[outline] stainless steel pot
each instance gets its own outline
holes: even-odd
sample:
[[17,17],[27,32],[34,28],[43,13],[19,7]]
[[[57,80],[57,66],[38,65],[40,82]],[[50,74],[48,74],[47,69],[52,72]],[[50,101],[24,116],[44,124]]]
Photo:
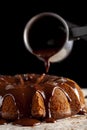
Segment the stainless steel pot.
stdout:
[[[72,50],[74,42],[74,40],[78,40],[76,39],[83,37],[81,36],[87,35],[87,26],[79,27],[69,28],[68,23],[67,25],[66,19],[65,21],[62,17],[55,13],[51,12],[44,12],[40,13],[32,17],[27,23],[24,29],[24,35],[23,33],[25,47],[29,50],[28,51],[35,55],[33,52],[33,48],[32,43],[35,44],[36,48],[39,48],[39,44],[41,49],[41,46],[42,48],[44,43],[38,44],[38,41],[37,40],[35,41],[34,39],[38,39],[35,37],[38,37],[39,40],[39,37],[43,39],[48,36],[49,38],[49,33],[53,34],[57,35],[57,37],[58,42],[55,43],[56,44],[60,44],[60,46],[56,45],[56,47],[59,47],[58,52],[50,57],[49,56],[49,61],[53,63],[54,62],[58,62],[64,59],[69,55]],[[45,47],[47,44],[48,48],[49,49],[51,45],[52,48],[53,41],[54,39],[49,40],[47,39],[48,40],[46,44],[45,43]],[[58,30],[61,29],[65,34],[65,35],[64,39],[62,43],[63,44],[59,43],[59,40],[62,40],[63,38],[63,33],[59,34],[58,35],[55,33],[59,32],[57,33],[61,32]],[[38,55],[36,55],[37,57],[41,59],[42,58]],[[40,38],[41,42],[43,41]],[[44,33],[41,32],[43,32],[43,31],[44,29]],[[48,21],[46,20],[49,19]],[[52,21],[54,20],[55,22]],[[55,26],[55,29],[53,29],[54,28]],[[32,35],[32,40],[31,38]],[[50,29],[52,28],[52,30]],[[52,33],[50,32],[52,31]],[[61,35],[61,39],[60,38]],[[42,36],[41,34],[42,33]]]

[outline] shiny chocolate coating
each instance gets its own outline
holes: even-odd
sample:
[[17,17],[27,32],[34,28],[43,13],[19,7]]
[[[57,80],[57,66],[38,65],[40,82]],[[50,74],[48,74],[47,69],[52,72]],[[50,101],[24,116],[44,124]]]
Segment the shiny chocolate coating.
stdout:
[[[66,96],[68,101],[71,105],[72,107],[72,99],[69,93],[67,93],[68,91],[69,90],[65,87],[64,89],[64,85],[67,84],[75,93],[78,99],[79,100],[80,100],[80,96],[75,84],[75,82],[63,77],[54,76],[50,75],[42,74],[43,75],[37,74],[17,74],[19,75],[9,76],[0,75],[0,116],[1,124],[5,123],[6,120],[7,124],[9,122],[11,122],[16,125],[17,124],[25,126],[30,126],[34,125],[39,124],[44,121],[47,122],[53,122],[58,119],[54,119],[52,116],[52,112],[51,114],[50,108],[48,104],[50,103],[50,100],[53,95],[54,89],[57,88],[61,90]],[[43,116],[36,117],[32,115],[31,108],[32,110],[32,100],[36,92],[38,92],[42,97],[44,101],[45,109],[45,115]],[[4,101],[7,96],[11,96],[13,100],[16,107],[17,111],[16,117],[12,119],[2,119],[4,118],[2,115],[3,111],[2,110]],[[74,112],[73,107],[71,109],[71,115],[76,114],[77,111]],[[84,110],[80,108],[82,107],[78,107],[78,112],[81,111],[83,111]]]

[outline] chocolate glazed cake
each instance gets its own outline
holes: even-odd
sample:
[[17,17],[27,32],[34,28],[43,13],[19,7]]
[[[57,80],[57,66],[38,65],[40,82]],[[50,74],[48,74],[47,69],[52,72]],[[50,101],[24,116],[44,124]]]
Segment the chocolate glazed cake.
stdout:
[[42,122],[54,122],[55,120],[71,116],[77,114],[83,114],[86,112],[85,107],[85,102],[83,94],[81,89],[78,84],[74,81],[68,78],[55,76],[43,74],[44,75],[36,74],[21,74],[19,75],[9,76],[5,76],[1,75],[0,78],[0,124],[8,123],[12,123],[14,125],[28,126],[32,126]]

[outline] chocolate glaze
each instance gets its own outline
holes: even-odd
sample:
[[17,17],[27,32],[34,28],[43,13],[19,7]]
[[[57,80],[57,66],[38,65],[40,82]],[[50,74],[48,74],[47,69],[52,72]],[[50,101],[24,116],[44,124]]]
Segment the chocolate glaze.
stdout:
[[39,120],[35,119],[23,118],[21,119],[19,119],[14,122],[13,121],[13,125],[28,126],[33,126],[37,125],[41,123]]
[[87,95],[84,97],[87,98]]
[[7,123],[5,120],[1,119],[0,120],[0,125],[3,125]]
[[[17,108],[17,111],[18,115],[16,119],[10,122],[13,122],[14,125],[18,124],[24,126],[29,126],[36,125],[41,122],[43,121],[48,122],[53,122],[56,120],[52,118],[49,106],[49,100],[52,96],[54,88],[57,87],[62,90],[62,91],[66,96],[69,102],[72,102],[72,100],[70,96],[59,84],[61,84],[68,83],[74,91],[75,87],[75,84],[67,80],[67,78],[59,77],[55,76],[51,76],[43,74],[44,75],[32,74],[20,74],[22,75],[8,76],[0,76],[0,115],[1,121],[0,121],[3,125],[4,122],[2,120],[2,105],[5,98],[8,95],[12,96],[12,98],[13,98]],[[46,116],[41,118],[37,118],[33,117],[31,113],[32,99],[37,90],[41,95],[43,97],[46,110]],[[7,123],[10,120],[6,120]]]

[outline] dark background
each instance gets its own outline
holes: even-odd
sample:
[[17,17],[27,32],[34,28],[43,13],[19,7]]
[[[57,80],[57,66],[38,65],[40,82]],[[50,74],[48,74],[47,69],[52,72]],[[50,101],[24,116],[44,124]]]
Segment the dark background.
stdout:
[[[85,7],[85,3],[81,2],[76,4],[74,1],[67,2],[66,4],[61,1],[61,4],[59,1],[55,2],[48,1],[42,0],[44,1],[36,1],[24,2],[22,1],[18,3],[19,2],[13,2],[13,1],[9,3],[3,2],[5,3],[0,4],[1,8],[0,9],[0,74],[8,75],[12,75],[22,73],[41,73],[45,72],[44,63],[28,52],[24,46],[23,35],[24,28],[29,19],[33,16],[41,12],[50,11],[50,12],[54,12],[58,14],[71,23],[76,25],[81,26],[87,25],[87,8]],[[77,41],[74,41],[74,45],[71,53],[67,58],[62,61],[58,63],[51,64],[51,66],[48,74],[49,74],[68,77],[76,81],[80,86],[84,88],[84,87],[87,88],[87,77],[86,79],[87,71],[87,57],[86,59],[87,53],[87,37],[84,38],[86,39],[81,39]]]

